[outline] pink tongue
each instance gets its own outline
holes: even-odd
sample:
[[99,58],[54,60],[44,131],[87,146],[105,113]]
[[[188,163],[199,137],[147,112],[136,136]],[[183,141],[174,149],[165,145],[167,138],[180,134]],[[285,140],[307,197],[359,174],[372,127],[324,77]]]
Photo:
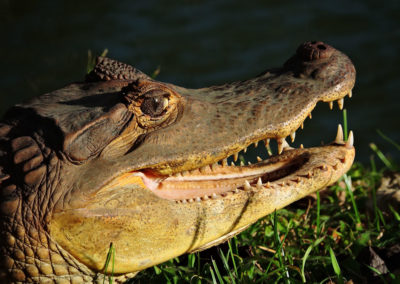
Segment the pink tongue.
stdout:
[[131,175],[141,177],[145,186],[150,189],[150,190],[155,191],[159,185],[159,183],[163,180],[162,178],[158,178],[155,176],[148,174],[146,175],[145,173],[141,172],[135,172]]
[[[135,172],[132,175],[141,177],[144,185],[160,198],[175,200],[180,200],[201,197],[207,197],[211,198],[216,195],[233,190],[244,185],[244,178],[213,180],[193,180],[183,181],[172,178],[163,178],[155,176],[149,173]],[[251,183],[256,182],[256,177],[249,177],[245,178]]]

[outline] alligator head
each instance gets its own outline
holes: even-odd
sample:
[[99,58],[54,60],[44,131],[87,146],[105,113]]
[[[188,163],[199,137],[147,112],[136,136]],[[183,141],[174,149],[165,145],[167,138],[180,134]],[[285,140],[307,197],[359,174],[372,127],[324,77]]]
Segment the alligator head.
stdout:
[[[293,56],[280,68],[272,69],[252,79],[208,88],[190,89],[156,81],[131,66],[106,58],[99,58],[97,65],[85,82],[73,84],[14,107],[8,111],[0,125],[0,160],[1,202],[0,278],[9,281],[35,282],[53,280],[75,283],[93,281],[102,273],[111,242],[115,248],[115,273],[120,275],[139,271],[179,255],[213,246],[233,236],[260,218],[334,182],[350,168],[354,158],[353,137],[344,143],[341,129],[331,145],[305,149],[291,149],[284,140],[288,135],[294,139],[294,134],[319,101],[331,103],[336,100],[341,108],[345,96],[351,93],[355,80],[355,69],[347,56],[322,42],[309,42],[301,45]],[[267,144],[270,139],[277,139],[279,154],[253,164],[228,165],[227,158],[231,156],[236,160],[239,152],[260,141]]]

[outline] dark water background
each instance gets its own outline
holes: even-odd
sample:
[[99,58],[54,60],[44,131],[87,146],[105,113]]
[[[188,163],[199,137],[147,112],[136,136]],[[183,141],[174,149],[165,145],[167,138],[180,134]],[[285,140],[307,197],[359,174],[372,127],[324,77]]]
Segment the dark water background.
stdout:
[[[202,1],[127,1],[36,1],[0,0],[0,114],[15,103],[61,87],[70,82],[82,80],[86,71],[87,53],[89,49],[99,54],[105,48],[109,49],[109,56],[131,64],[149,74],[161,65],[159,80],[194,88],[248,78],[258,74],[266,68],[281,65],[295,50],[300,43],[307,40],[322,40],[343,51],[353,60],[357,70],[357,80],[353,98],[345,100],[345,106],[348,110],[349,129],[354,129],[358,160],[367,162],[372,152],[367,144],[374,142],[386,153],[396,159],[400,159],[400,153],[376,133],[377,128],[395,141],[400,142],[400,71],[400,0],[372,1],[359,0],[281,1],[222,1],[218,0]],[[329,111],[327,104],[320,104],[313,113],[313,119],[306,121],[304,131],[298,131],[295,146],[302,142],[306,146],[318,145],[323,139],[326,143],[334,138],[337,124],[342,121],[342,114],[335,105],[335,111]]]

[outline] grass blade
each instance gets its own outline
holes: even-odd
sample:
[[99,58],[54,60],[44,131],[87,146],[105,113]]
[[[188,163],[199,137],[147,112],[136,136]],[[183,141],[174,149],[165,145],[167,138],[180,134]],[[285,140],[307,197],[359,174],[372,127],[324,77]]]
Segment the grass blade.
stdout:
[[392,164],[386,157],[379,149],[374,142],[369,144],[370,147],[381,160],[385,165],[388,168],[393,171],[395,170]]
[[382,138],[391,144],[399,151],[400,151],[400,145],[390,138],[384,134],[378,129],[377,132]]
[[340,267],[338,263],[335,255],[332,249],[333,248],[329,248],[329,250],[332,266],[337,277],[338,281],[339,284],[344,284],[343,278]]
[[304,255],[302,260],[301,275],[303,283],[307,282],[306,281],[305,275],[304,272],[305,264],[308,257],[313,247],[313,245],[310,245],[307,249]]
[[212,258],[211,257],[213,267],[218,279],[220,284],[223,284],[224,282],[222,277],[220,273],[217,265],[214,259]]

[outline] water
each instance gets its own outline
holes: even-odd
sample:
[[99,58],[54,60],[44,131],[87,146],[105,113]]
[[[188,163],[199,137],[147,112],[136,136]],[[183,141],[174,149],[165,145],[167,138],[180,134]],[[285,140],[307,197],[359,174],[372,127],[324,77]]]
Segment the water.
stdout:
[[[348,110],[349,126],[355,133],[358,160],[367,162],[372,154],[368,144],[373,141],[388,155],[398,159],[400,153],[376,133],[377,128],[395,141],[400,142],[399,122],[400,106],[399,96],[400,92],[400,1],[331,0],[319,1],[158,1],[116,1],[107,3],[99,1],[0,1],[0,27],[2,42],[0,46],[0,114],[15,103],[61,87],[71,82],[82,80],[85,73],[88,49],[99,53],[105,48],[109,48],[109,56],[131,64],[148,73],[161,66],[160,80],[194,88],[252,77],[267,68],[281,65],[302,41],[318,39],[324,41],[346,53],[353,61],[357,70],[357,81],[352,100],[346,99],[345,106]],[[320,104],[313,113],[313,119],[306,121],[304,131],[298,131],[295,146],[302,142],[306,146],[318,145],[322,141],[328,142],[334,138],[337,124],[342,121],[342,114],[336,109],[330,112],[327,104]]]

